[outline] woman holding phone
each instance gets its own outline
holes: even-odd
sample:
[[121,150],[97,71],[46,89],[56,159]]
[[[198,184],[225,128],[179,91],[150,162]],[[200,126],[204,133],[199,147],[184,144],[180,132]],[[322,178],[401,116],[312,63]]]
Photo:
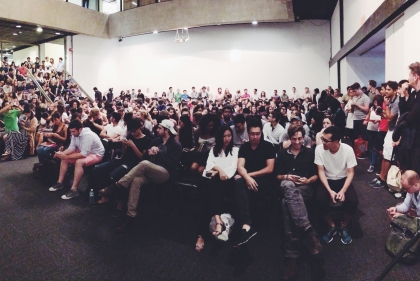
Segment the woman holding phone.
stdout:
[[232,129],[228,126],[224,125],[217,131],[215,145],[210,151],[207,161],[205,169],[202,176],[210,179],[208,180],[202,196],[202,204],[203,208],[199,222],[198,236],[196,244],[196,251],[199,252],[204,248],[204,235],[208,232],[210,220],[214,215],[216,223],[216,228],[212,235],[217,238],[223,231],[223,223],[220,216],[222,213],[222,198],[226,195],[232,198],[234,190],[234,180],[233,178],[236,172],[239,148],[233,146],[233,141],[232,137],[233,133]]

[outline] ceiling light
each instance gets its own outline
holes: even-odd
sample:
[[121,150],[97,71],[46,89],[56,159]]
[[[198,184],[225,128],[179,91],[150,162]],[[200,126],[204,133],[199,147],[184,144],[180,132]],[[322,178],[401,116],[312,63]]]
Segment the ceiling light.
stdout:
[[23,32],[19,31],[19,35],[20,34]]
[[136,6],[137,6],[137,3],[133,1],[132,0],[132,4]]
[[255,21],[252,21],[253,26],[254,25],[257,25],[258,23],[258,22],[254,20]]
[[155,34],[157,34],[159,32],[156,30],[152,32]]
[[19,35],[17,33],[13,33],[13,35],[16,35],[14,36]]
[[21,26],[19,25],[15,26],[18,28],[21,28]]
[[42,27],[38,26],[36,30],[38,32],[42,32],[43,31]]
[[186,28],[185,26],[184,30],[188,30],[187,26]]
[[57,35],[61,35],[62,34],[58,32],[54,33]]
[[16,48],[16,46],[11,46],[14,48]]

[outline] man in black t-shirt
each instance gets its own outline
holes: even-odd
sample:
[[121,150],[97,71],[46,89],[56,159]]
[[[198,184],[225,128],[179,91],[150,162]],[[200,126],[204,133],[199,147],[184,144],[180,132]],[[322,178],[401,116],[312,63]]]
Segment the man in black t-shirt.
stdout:
[[268,193],[272,185],[272,173],[274,169],[275,158],[276,156],[274,146],[270,143],[264,140],[262,133],[262,124],[260,119],[251,118],[248,122],[247,127],[249,141],[242,145],[239,151],[238,160],[238,175],[235,176],[235,194],[239,217],[239,221],[242,225],[242,231],[238,240],[234,244],[237,248],[248,242],[258,232],[251,226],[249,206],[250,201],[257,197],[261,197]]

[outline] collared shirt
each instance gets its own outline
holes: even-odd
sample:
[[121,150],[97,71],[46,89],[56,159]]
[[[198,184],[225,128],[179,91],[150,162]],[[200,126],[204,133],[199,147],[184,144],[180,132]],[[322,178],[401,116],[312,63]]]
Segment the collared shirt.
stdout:
[[317,174],[317,167],[314,162],[315,157],[315,153],[313,149],[306,147],[302,145],[301,150],[296,156],[291,152],[290,148],[280,150],[278,154],[276,167],[277,175],[284,175],[289,174],[309,178]]
[[270,122],[268,122],[264,125],[263,129],[264,139],[272,143],[273,144],[279,144],[280,142],[280,140],[285,131],[285,129],[279,123],[273,128]]
[[71,135],[71,141],[70,145],[68,149],[74,151],[78,150],[82,155],[86,157],[90,154],[95,154],[102,157],[104,156],[105,150],[100,139],[96,133],[92,132],[90,128],[83,128],[79,136],[77,137]]
[[417,195],[414,193],[407,193],[406,197],[403,203],[397,206],[396,205],[397,212],[402,213],[408,213],[410,209],[411,208],[415,208],[416,210],[417,215],[420,216],[420,193],[417,194]]

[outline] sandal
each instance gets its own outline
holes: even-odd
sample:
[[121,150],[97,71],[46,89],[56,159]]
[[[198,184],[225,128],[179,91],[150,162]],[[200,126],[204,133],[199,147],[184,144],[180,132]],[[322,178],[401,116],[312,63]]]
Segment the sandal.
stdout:
[[[204,240],[202,236],[200,235],[199,234],[196,244],[196,248],[195,248],[197,252],[201,252],[204,248]],[[202,243],[200,243],[199,242],[200,238],[201,240],[200,242],[202,241]]]
[[218,236],[226,229],[225,225],[222,223],[216,223],[216,229],[218,224],[219,225],[221,226],[221,231],[215,230],[214,232],[213,230],[213,234],[212,232],[213,236],[217,237]]

